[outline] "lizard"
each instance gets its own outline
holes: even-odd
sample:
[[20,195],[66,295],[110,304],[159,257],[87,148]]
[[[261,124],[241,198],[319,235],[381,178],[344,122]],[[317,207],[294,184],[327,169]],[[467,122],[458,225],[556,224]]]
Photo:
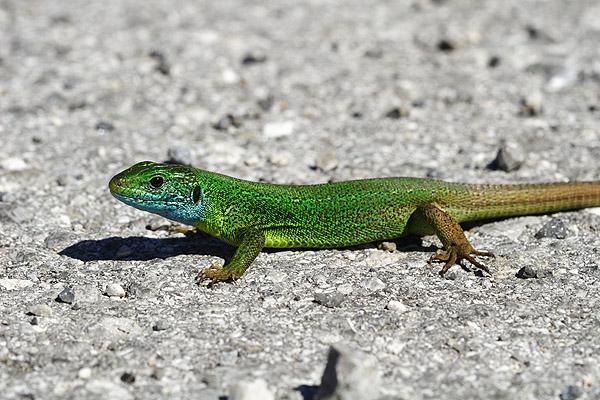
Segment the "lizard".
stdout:
[[462,264],[466,261],[491,275],[490,269],[475,256],[494,257],[493,252],[476,250],[467,239],[459,223],[554,212],[600,206],[600,181],[526,184],[466,184],[426,178],[406,177],[376,178],[307,185],[287,185],[249,181],[189,166],[144,161],[136,164],[114,176],[109,182],[109,190],[116,199],[136,208],[154,213],[212,235],[237,248],[229,262],[224,265],[214,264],[198,273],[197,281],[232,281],[241,277],[264,248],[336,248],[394,239],[409,235],[422,236],[436,234],[444,247],[434,253],[429,260],[445,263],[440,272],[442,276],[455,264]]

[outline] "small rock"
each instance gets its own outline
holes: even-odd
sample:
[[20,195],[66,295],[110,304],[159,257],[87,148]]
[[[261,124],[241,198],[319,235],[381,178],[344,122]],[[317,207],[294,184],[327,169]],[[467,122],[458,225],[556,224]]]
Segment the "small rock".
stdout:
[[501,62],[501,58],[499,56],[493,55],[495,56],[491,56],[488,61],[488,67],[493,68],[495,68],[499,66]]
[[6,290],[19,290],[33,285],[34,283],[35,282],[29,280],[23,279],[17,279],[4,278],[0,279],[0,287],[1,287]]
[[525,266],[527,267],[523,267],[516,273],[516,277],[519,278],[524,279],[528,279],[537,278],[537,271],[533,268],[529,266]]
[[380,375],[375,357],[366,354],[345,344],[340,343],[330,346],[327,363],[324,371],[319,389],[315,397],[316,400],[374,400],[379,398],[380,392]]
[[105,121],[100,121],[95,125],[95,129],[101,131],[113,131],[115,127],[114,126],[112,123]]
[[190,148],[185,146],[171,146],[167,151],[167,163],[171,163],[185,165],[189,166],[193,165],[193,156]]
[[157,320],[153,325],[152,327],[153,331],[163,331],[168,329],[169,327],[168,323],[164,320]]
[[218,130],[223,131],[227,130],[232,127],[237,128],[241,126],[241,120],[235,116],[231,114],[226,114],[226,115],[220,118],[217,122],[213,124],[213,128],[217,129]]
[[521,147],[515,143],[509,142],[504,142],[498,150],[496,158],[486,167],[491,170],[501,170],[507,172],[518,170],[525,160],[525,155]]
[[116,283],[110,283],[112,284],[108,284],[105,291],[105,295],[109,296],[110,297],[118,297],[120,298],[125,297],[126,293],[123,287],[120,285]]
[[258,99],[257,102],[258,106],[264,111],[268,111],[273,107],[275,99],[273,95],[269,94],[266,95]]
[[53,311],[51,307],[46,304],[37,304],[39,305],[34,305],[29,308],[28,313],[30,315],[32,315],[42,317],[47,317],[52,315]]
[[374,59],[378,59],[382,58],[384,53],[382,49],[380,48],[373,48],[365,51],[364,54],[365,57]]
[[284,166],[289,164],[289,154],[285,152],[276,152],[268,157],[268,162],[276,166]]
[[100,342],[109,341],[116,341],[126,339],[130,337],[136,337],[144,333],[143,331],[134,320],[126,318],[110,317],[105,317],[96,323],[86,328],[88,336],[93,340]]
[[240,78],[238,74],[234,71],[231,69],[226,69],[222,72],[221,77],[223,83],[228,84],[235,84],[240,82]]
[[154,50],[149,53],[150,57],[155,60],[157,64],[156,65],[155,70],[162,74],[166,76],[170,74],[170,65],[167,60],[166,56],[162,52],[157,50]]
[[274,122],[266,123],[263,128],[263,135],[268,138],[276,138],[288,136],[292,134],[294,130],[294,121],[281,121],[279,122]]
[[397,246],[395,242],[381,242],[378,246],[379,249],[382,250],[387,251],[391,253],[395,252],[397,250]]
[[578,76],[578,72],[575,68],[571,68],[561,71],[560,73],[556,74],[549,79],[546,85],[546,89],[550,92],[558,92],[565,89],[570,87],[577,82]]
[[268,387],[266,382],[262,379],[257,379],[253,381],[240,381],[230,386],[228,400],[275,400],[275,396]]
[[115,257],[120,258],[125,258],[130,256],[133,254],[133,250],[128,246],[127,245],[123,245],[119,247],[115,254]]
[[86,380],[90,378],[92,374],[92,372],[91,368],[85,367],[83,368],[81,368],[78,372],[78,376],[81,380],[82,379]]
[[165,369],[160,367],[155,367],[151,374],[152,379],[159,380],[163,379],[166,373]]
[[35,326],[38,325],[39,325],[39,321],[37,316],[35,316],[30,320],[30,324]]
[[544,224],[543,227],[539,231],[535,233],[534,237],[538,239],[545,238],[563,239],[567,237],[569,232],[563,222],[559,219],[553,219]]
[[122,374],[120,378],[121,381],[127,384],[131,384],[135,383],[135,379],[136,381],[135,375],[129,372],[126,372]]
[[67,286],[59,293],[56,299],[56,301],[64,303],[71,304],[73,303],[75,298],[75,294],[73,288],[68,286]]
[[390,300],[386,306],[386,309],[399,313],[403,313],[407,311],[408,311],[408,307],[403,303],[399,301],[395,300]]
[[559,398],[562,400],[574,400],[580,398],[583,394],[583,390],[578,386],[573,385],[569,385],[559,394]]
[[384,114],[386,118],[394,119],[398,119],[408,117],[410,114],[410,110],[407,108],[402,106],[398,106],[392,108]]
[[363,282],[362,286],[367,289],[371,291],[376,291],[384,289],[386,286],[384,282],[380,279],[376,277],[372,277]]
[[329,308],[339,307],[344,300],[345,300],[345,296],[342,294],[337,292],[335,293],[316,293],[314,296],[314,302]]
[[530,117],[539,115],[543,110],[543,95],[539,92],[534,92],[526,96],[521,99],[520,104],[519,115],[524,116]]
[[319,153],[315,161],[315,167],[320,170],[326,172],[331,171],[337,168],[338,164],[338,160],[336,156],[335,152],[326,151]]
[[267,57],[262,51],[256,50],[253,51],[248,53],[242,58],[242,64],[245,65],[250,65],[260,63],[264,63],[267,59]]
[[445,52],[450,52],[455,50],[456,48],[456,44],[452,41],[448,39],[441,39],[437,44],[438,51],[439,50]]
[[28,164],[21,158],[17,157],[9,157],[0,161],[0,169],[3,169],[7,171],[14,172],[24,171],[28,168]]

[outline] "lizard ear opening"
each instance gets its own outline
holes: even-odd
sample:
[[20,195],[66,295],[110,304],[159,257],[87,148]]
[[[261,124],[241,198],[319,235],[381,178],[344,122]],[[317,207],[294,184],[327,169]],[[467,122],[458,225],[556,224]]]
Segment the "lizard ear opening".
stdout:
[[195,186],[193,189],[192,194],[192,200],[194,203],[198,203],[200,199],[201,194],[201,190],[199,186]]

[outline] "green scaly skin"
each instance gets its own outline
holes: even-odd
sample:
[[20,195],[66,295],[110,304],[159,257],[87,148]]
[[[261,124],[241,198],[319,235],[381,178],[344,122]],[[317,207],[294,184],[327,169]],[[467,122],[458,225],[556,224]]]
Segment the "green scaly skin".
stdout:
[[473,255],[494,256],[488,252],[479,252],[472,248],[460,227],[459,222],[523,215],[545,213],[596,206],[600,206],[600,182],[583,182],[515,185],[476,185],[453,183],[430,179],[410,178],[379,178],[313,185],[280,185],[247,181],[183,165],[141,162],[114,176],[109,183],[110,192],[118,199],[129,205],[194,227],[239,248],[226,266],[214,265],[199,273],[198,280],[226,281],[240,277],[264,247],[281,248],[336,248],[383,240],[391,240],[408,234],[417,235],[437,234],[445,248],[431,258],[446,263],[441,273],[445,273],[452,265],[466,260],[488,272],[487,268],[474,259]]

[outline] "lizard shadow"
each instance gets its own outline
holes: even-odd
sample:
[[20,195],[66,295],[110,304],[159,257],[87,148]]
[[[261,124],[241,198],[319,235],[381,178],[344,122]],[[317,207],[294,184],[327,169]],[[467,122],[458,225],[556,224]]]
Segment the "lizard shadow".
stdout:
[[195,234],[182,237],[154,238],[138,236],[124,237],[115,236],[96,240],[83,240],[73,244],[60,251],[58,254],[86,262],[103,260],[126,261],[145,261],[158,258],[164,259],[180,255],[208,255],[230,259],[234,252],[235,248],[209,236]]
[[[236,248],[203,233],[191,233],[181,237],[157,238],[139,236],[123,237],[116,236],[95,240],[82,240],[63,249],[58,254],[85,262],[102,260],[125,261],[145,261],[158,258],[164,259],[180,255],[208,255],[230,260]],[[426,247],[422,246],[419,238],[407,237],[394,240],[399,251],[431,252],[436,250],[433,246]],[[378,242],[339,248],[349,250],[359,250],[377,247]],[[307,250],[316,251],[325,249],[305,249],[301,248],[287,249],[267,248],[262,251],[269,253],[274,253],[293,250],[300,251]]]

